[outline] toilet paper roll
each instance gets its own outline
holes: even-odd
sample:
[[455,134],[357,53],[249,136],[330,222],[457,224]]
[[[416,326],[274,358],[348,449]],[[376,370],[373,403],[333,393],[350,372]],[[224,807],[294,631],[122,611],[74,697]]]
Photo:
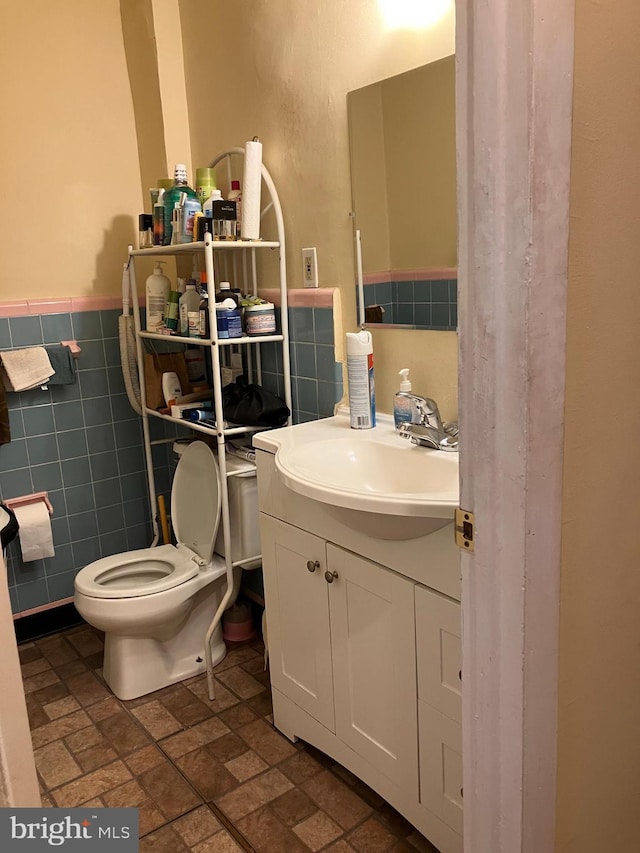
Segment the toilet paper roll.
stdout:
[[260,228],[262,165],[262,143],[255,139],[246,143],[245,147],[244,168],[242,190],[241,231],[242,239],[260,239]]
[[31,504],[15,507],[14,511],[19,524],[19,536],[23,562],[27,562],[54,556],[55,552],[53,544],[52,530],[49,512],[44,502],[40,501]]

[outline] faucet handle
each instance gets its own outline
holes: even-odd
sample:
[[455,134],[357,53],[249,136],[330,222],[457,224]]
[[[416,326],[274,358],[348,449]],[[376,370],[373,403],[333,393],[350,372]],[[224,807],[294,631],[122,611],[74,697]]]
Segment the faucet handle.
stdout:
[[435,428],[443,432],[443,427],[441,418],[438,407],[435,401],[429,398],[416,399],[416,405],[421,417],[421,423]]

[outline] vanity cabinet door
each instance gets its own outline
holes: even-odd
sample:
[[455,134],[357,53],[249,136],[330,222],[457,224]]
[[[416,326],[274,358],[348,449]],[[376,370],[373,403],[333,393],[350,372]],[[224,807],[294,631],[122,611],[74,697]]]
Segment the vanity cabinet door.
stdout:
[[418,750],[414,602],[414,583],[379,565],[328,543],[327,558],[329,572],[337,574],[328,585],[330,605],[335,697],[336,735],[413,798],[418,798]]
[[272,686],[290,699],[328,729],[334,732],[334,711],[331,644],[328,602],[328,585],[325,579],[326,561],[324,540],[260,512],[260,520],[270,673]]
[[417,660],[418,678],[418,697],[455,721],[461,722],[461,609],[460,604],[437,592],[417,585],[415,595]]

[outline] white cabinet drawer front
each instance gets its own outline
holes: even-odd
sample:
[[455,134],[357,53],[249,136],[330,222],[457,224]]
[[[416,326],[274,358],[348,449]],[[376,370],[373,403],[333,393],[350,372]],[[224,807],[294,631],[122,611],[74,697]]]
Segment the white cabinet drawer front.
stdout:
[[461,609],[459,604],[436,592],[424,587],[417,587],[415,596],[418,685],[418,697],[430,704],[447,716],[459,722],[461,718]]
[[[263,559],[263,568],[271,681],[273,685],[330,730],[334,731],[334,719],[331,645],[327,587],[324,575],[326,567],[325,542],[317,537],[260,513]],[[312,573],[308,568],[308,563],[317,564]]]
[[329,589],[334,673],[336,732],[339,738],[405,791],[416,798],[418,793],[416,688],[415,679],[415,638],[413,620],[414,583],[372,562],[332,545],[327,544],[328,569],[338,574]]
[[463,830],[462,757],[462,737],[460,724],[445,716],[424,702],[419,701],[418,706],[419,723],[420,777],[420,801],[456,832],[462,834]]

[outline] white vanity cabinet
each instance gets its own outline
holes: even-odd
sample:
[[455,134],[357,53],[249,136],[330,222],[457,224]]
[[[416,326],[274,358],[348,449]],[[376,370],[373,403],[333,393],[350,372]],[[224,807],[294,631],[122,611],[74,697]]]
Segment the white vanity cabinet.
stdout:
[[443,853],[462,853],[462,802],[459,562],[450,520],[443,520],[441,527],[415,539],[376,539],[367,524],[360,530],[355,515],[294,493],[284,485],[276,469],[274,451],[266,452],[277,433],[262,433],[257,444],[258,485],[269,660],[275,726],[292,740],[300,738],[333,757],[380,794]]
[[272,685],[408,794],[418,797],[418,757],[415,672],[415,626],[413,618],[414,583],[380,566],[295,527],[263,514],[261,520],[265,598],[268,602],[269,652]]

